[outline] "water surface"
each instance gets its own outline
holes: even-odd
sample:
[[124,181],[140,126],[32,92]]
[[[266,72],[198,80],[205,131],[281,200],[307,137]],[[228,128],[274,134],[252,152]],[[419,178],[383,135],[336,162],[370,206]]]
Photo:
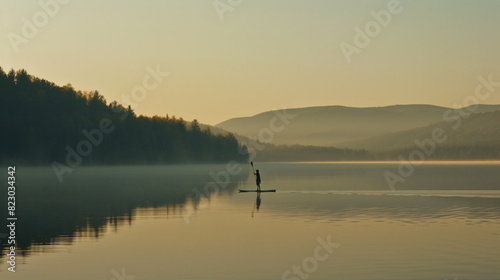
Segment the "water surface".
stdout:
[[[60,184],[50,168],[17,168],[18,228],[18,260],[16,273],[7,272],[6,251],[2,251],[1,279],[126,279],[128,275],[140,279],[500,279],[500,185],[500,164],[427,164],[416,167],[415,173],[391,190],[383,175],[385,171],[397,172],[397,164],[367,163],[269,163],[256,165],[262,173],[263,187],[277,189],[277,193],[238,193],[238,188],[254,189],[252,170],[247,168],[229,173],[226,165],[94,167],[79,167]],[[314,253],[321,243],[318,239],[336,244],[331,250],[321,249],[321,261]]]

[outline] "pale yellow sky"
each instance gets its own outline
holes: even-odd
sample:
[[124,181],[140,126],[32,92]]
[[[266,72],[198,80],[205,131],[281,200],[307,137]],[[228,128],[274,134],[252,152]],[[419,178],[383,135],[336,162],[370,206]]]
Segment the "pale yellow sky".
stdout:
[[[41,3],[53,3],[44,9],[37,1],[21,1],[1,0],[2,27],[0,33],[2,40],[0,52],[0,66],[6,70],[23,68],[35,75],[62,85],[68,83],[81,90],[98,90],[109,102],[130,94],[132,88],[142,84],[147,66],[171,73],[136,107],[136,112],[147,115],[166,114],[181,116],[188,120],[197,118],[200,122],[214,124],[233,117],[251,115],[276,108],[325,105],[370,106],[417,103],[432,104],[451,107],[473,93],[478,82],[476,77],[491,74],[500,82],[500,17],[500,1],[400,1],[399,13],[392,15],[390,20],[359,53],[353,54],[349,64],[340,47],[342,42],[355,46],[355,27],[363,28],[374,21],[371,11],[387,10],[389,1],[290,0],[286,1],[243,0],[219,17],[212,0],[196,1],[148,1],[42,0]],[[500,89],[483,103],[500,104]],[[26,34],[27,22],[38,30]],[[233,3],[238,1],[222,0],[218,3]]]

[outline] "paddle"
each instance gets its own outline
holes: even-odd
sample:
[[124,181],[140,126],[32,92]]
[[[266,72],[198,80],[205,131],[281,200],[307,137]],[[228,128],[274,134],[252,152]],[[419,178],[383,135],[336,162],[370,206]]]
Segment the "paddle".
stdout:
[[251,164],[254,175],[255,175],[255,169],[254,171],[253,161],[251,161]]

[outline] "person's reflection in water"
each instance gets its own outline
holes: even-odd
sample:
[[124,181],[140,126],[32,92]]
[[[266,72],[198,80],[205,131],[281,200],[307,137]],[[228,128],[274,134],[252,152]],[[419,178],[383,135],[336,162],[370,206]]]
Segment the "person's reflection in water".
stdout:
[[261,203],[261,195],[259,191],[257,194],[257,196],[256,201],[254,205],[254,207],[252,211],[252,219],[254,216],[254,212],[256,208],[258,213]]

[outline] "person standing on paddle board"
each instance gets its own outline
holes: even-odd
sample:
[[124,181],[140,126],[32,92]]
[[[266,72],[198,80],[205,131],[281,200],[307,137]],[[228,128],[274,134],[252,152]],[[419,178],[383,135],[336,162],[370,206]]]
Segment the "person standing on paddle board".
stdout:
[[257,191],[260,191],[261,189],[260,184],[261,186],[261,177],[259,171],[260,170],[256,170],[256,173],[253,174],[257,177],[256,178]]

